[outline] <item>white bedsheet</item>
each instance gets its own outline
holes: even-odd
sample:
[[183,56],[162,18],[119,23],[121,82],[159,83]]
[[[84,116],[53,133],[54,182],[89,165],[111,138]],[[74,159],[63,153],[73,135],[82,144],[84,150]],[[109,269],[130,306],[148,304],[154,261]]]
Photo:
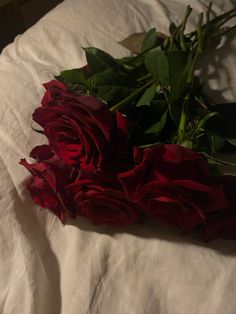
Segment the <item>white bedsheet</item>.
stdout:
[[[179,236],[177,232],[151,222],[143,226],[135,225],[115,230],[105,226],[96,227],[84,218],[63,227],[57,218],[48,211],[33,204],[24,183],[29,173],[17,162],[22,158],[27,158],[32,147],[44,142],[44,138],[31,130],[31,114],[38,105],[43,94],[42,83],[48,81],[61,70],[81,66],[86,62],[81,46],[97,46],[120,58],[128,52],[116,43],[132,33],[147,30],[155,25],[160,32],[167,32],[170,20],[180,21],[187,3],[191,4],[198,13],[205,8],[208,1],[197,0],[66,0],[4,50],[0,58],[0,256],[0,313],[9,314],[82,314],[86,313],[99,314],[236,314],[236,242],[219,240],[204,245],[195,240]],[[236,40],[231,38],[224,46],[215,51],[215,57],[210,56],[208,66],[204,66],[204,71],[211,74],[210,84],[218,92],[217,99],[231,101],[236,99]],[[214,12],[219,13],[233,5],[233,1],[225,0],[214,1]],[[196,13],[190,19],[192,26],[196,20]]]

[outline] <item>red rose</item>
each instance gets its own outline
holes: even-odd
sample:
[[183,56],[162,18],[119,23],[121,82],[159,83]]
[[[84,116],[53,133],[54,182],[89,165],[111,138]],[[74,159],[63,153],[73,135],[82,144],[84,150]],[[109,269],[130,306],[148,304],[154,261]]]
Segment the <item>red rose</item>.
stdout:
[[201,154],[187,149],[179,145],[171,144],[166,144],[146,149],[143,151],[135,149],[135,155],[134,159],[137,164],[133,169],[119,175],[119,179],[123,186],[126,193],[135,204],[151,218],[180,227],[184,232],[188,232],[200,224],[205,224],[206,220],[205,213],[224,208],[228,205],[224,193],[222,185],[216,185],[212,183],[208,174],[205,162]]
[[104,224],[121,225],[134,222],[138,220],[140,213],[132,202],[125,195],[119,182],[113,177],[103,172],[98,172],[95,174],[90,174],[86,173],[79,176],[81,177],[73,183],[67,186],[67,191],[72,199],[77,209],[78,215],[90,218],[95,224]]
[[126,120],[122,115],[117,114],[117,119],[110,113],[105,104],[94,97],[90,96],[79,96],[69,91],[62,83],[55,81],[45,84],[46,92],[42,102],[42,107],[37,108],[33,115],[33,120],[44,128],[44,132],[48,139],[51,150],[57,154],[62,160],[71,165],[77,165],[83,168],[95,169],[104,166],[109,166],[115,170],[116,167],[113,162],[122,160],[126,146],[127,139]]
[[24,158],[20,162],[25,168],[31,172],[32,176],[27,183],[27,186],[35,203],[44,208],[50,209],[55,214],[56,214],[63,223],[65,222],[65,215],[67,213],[74,218],[76,214],[73,203],[66,193],[65,185],[73,182],[77,174],[74,168],[67,165],[52,152],[47,144],[46,145],[38,146],[33,149],[30,155],[33,158],[37,159],[37,163],[29,164]]
[[63,92],[66,92],[67,90],[66,86],[62,83],[61,82],[56,80],[53,80],[44,84],[43,85],[45,89],[46,90],[41,102],[42,106],[48,106],[53,105],[55,104],[55,100],[59,105],[60,101],[63,101],[63,97],[62,100],[60,96]]

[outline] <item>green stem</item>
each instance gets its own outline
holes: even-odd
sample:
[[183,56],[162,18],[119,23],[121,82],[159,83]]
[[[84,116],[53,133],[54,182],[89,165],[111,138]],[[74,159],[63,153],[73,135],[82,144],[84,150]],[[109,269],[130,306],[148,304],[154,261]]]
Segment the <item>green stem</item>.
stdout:
[[138,79],[136,80],[139,82],[140,82],[147,79],[151,77],[151,74],[149,73],[145,75]]
[[197,49],[196,53],[195,55],[191,66],[190,69],[187,80],[187,83],[190,85],[192,85],[193,81],[194,73],[199,60],[202,52],[201,50]]
[[204,27],[202,28],[210,27],[208,26],[214,25],[219,26],[218,22],[219,23],[223,24],[225,23],[233,17],[236,12],[236,8],[234,8],[214,18],[210,21],[202,26]]
[[179,126],[178,128],[177,143],[180,144],[183,140],[185,132],[187,119],[187,108],[189,97],[189,95],[187,95],[186,99],[184,101],[181,114]]
[[[223,26],[223,25],[234,17],[236,13],[236,8],[234,8],[229,11],[221,15],[214,18],[207,23],[206,22],[203,26],[202,24],[202,29],[204,30],[208,28],[208,29],[214,30],[213,26],[214,27],[218,30],[220,25],[220,27]],[[194,31],[189,33],[185,36],[189,36],[187,37],[191,38],[196,35],[196,31]]]
[[196,52],[194,56],[193,61],[191,65],[187,80],[187,83],[191,85],[193,84],[194,73],[197,65],[198,63],[203,50],[203,33],[202,28],[203,14],[202,12],[199,16],[199,20],[197,30],[198,43]]
[[[192,88],[194,77],[194,73],[199,60],[200,56],[202,52],[203,39],[202,28],[203,14],[202,12],[199,16],[199,20],[197,29],[198,43],[197,49],[193,59],[193,61],[191,65],[187,80],[187,84],[189,84],[191,89]],[[185,98],[183,104],[178,130],[177,143],[182,143],[184,139],[186,130],[187,116],[189,101],[190,94],[188,93]]]
[[220,34],[220,32],[212,38],[212,41],[218,39],[216,38],[221,38],[227,34],[235,30],[236,29],[236,25],[233,26],[226,29],[222,32]]
[[206,23],[209,23],[210,21],[210,16],[212,8],[212,2],[210,2],[206,13]]
[[234,11],[233,13],[232,11],[232,15],[231,13],[227,18],[217,25],[218,28],[222,27],[223,25],[236,16],[236,11]]
[[187,21],[192,11],[192,9],[188,4],[184,19],[181,25],[180,30],[180,43],[181,47],[185,52],[186,50],[184,35],[184,32],[186,27]]
[[125,105],[129,103],[134,99],[141,93],[150,85],[154,82],[154,79],[153,79],[149,81],[144,85],[138,89],[133,93],[131,94],[120,102],[115,105],[109,109],[113,113],[117,111],[122,109]]
[[174,121],[174,119],[171,108],[171,104],[170,103],[165,89],[164,88],[163,92],[165,99],[166,103],[167,103],[170,115],[172,120]]

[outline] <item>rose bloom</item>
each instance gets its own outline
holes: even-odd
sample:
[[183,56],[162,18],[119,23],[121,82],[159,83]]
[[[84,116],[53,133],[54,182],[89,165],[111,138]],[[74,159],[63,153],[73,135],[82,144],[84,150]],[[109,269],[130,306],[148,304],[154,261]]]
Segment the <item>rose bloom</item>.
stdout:
[[96,224],[103,224],[122,225],[134,222],[138,220],[140,213],[132,202],[126,196],[119,181],[110,173],[106,173],[103,171],[98,171],[95,173],[79,169],[67,164],[51,151],[49,145],[42,145],[34,148],[31,153],[30,156],[38,161],[30,165],[24,158],[20,162],[33,176],[27,181],[27,187],[35,203],[44,208],[50,209],[54,214],[58,216],[62,223],[65,223],[67,217],[77,218],[77,215],[89,218]]
[[33,120],[43,127],[44,133],[48,139],[50,148],[54,152],[69,165],[74,165],[93,170],[103,167],[109,167],[110,171],[118,171],[123,168],[123,159],[127,144],[128,129],[127,128],[127,119],[118,112],[114,117],[104,103],[92,96],[88,96],[78,95],[68,90],[66,86],[58,81],[54,80],[45,84],[46,92],[42,100],[42,106],[36,109],[33,115]]
[[35,203],[44,208],[50,209],[60,219],[62,223],[65,223],[66,216],[68,215],[75,218],[76,212],[74,205],[70,198],[69,198],[65,189],[65,185],[67,185],[74,181],[78,174],[76,170],[72,167],[67,165],[67,164],[51,151],[49,145],[43,145],[41,146],[37,146],[31,151],[30,156],[38,161],[36,163],[30,164],[23,158],[20,162],[32,175],[27,183],[27,187]]
[[67,193],[69,194],[75,205],[78,215],[91,219],[94,224],[101,224],[122,225],[134,222],[138,220],[140,216],[140,213],[134,204],[128,199],[123,190],[122,187],[117,179],[109,173],[101,172],[93,173],[85,173],[81,172],[79,177],[77,180],[66,187]]
[[126,172],[119,174],[119,179],[127,195],[136,205],[141,210],[145,212],[147,216],[162,222],[181,228],[182,232],[186,233],[194,230],[200,226],[204,227],[208,222],[210,215],[220,210],[227,211],[229,204],[224,189],[223,184],[213,182],[208,173],[205,161],[200,153],[194,152],[179,145],[173,144],[166,144],[146,149],[142,151],[135,148],[134,153],[134,159],[136,166]]

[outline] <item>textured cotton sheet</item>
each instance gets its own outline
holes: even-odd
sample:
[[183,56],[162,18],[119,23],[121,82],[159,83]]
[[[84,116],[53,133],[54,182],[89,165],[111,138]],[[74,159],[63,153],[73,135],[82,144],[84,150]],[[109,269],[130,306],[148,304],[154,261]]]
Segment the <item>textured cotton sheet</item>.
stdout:
[[[219,240],[204,244],[192,238],[181,237],[177,231],[153,222],[148,222],[141,226],[136,224],[118,229],[105,226],[95,226],[86,219],[71,221],[65,226],[50,212],[37,206],[33,203],[24,185],[29,173],[18,163],[21,158],[27,158],[30,151],[34,146],[44,143],[45,139],[31,128],[31,114],[39,104],[43,94],[43,88],[41,84],[50,80],[62,70],[81,66],[85,64],[85,57],[81,47],[94,46],[107,51],[120,58],[129,52],[117,43],[132,33],[144,31],[155,26],[159,32],[167,33],[170,20],[177,22],[181,20],[187,4],[191,4],[195,11],[190,20],[189,31],[196,21],[197,13],[205,9],[208,1],[196,0],[66,0],[5,49],[0,57],[0,256],[0,313],[9,314],[85,314],[236,314],[236,242]],[[209,95],[219,101],[236,101],[236,37],[232,36],[225,41],[225,46],[220,45],[202,61],[203,67],[199,71],[210,76],[210,86],[215,90]],[[214,12],[218,14],[233,6],[234,1],[214,0]]]

